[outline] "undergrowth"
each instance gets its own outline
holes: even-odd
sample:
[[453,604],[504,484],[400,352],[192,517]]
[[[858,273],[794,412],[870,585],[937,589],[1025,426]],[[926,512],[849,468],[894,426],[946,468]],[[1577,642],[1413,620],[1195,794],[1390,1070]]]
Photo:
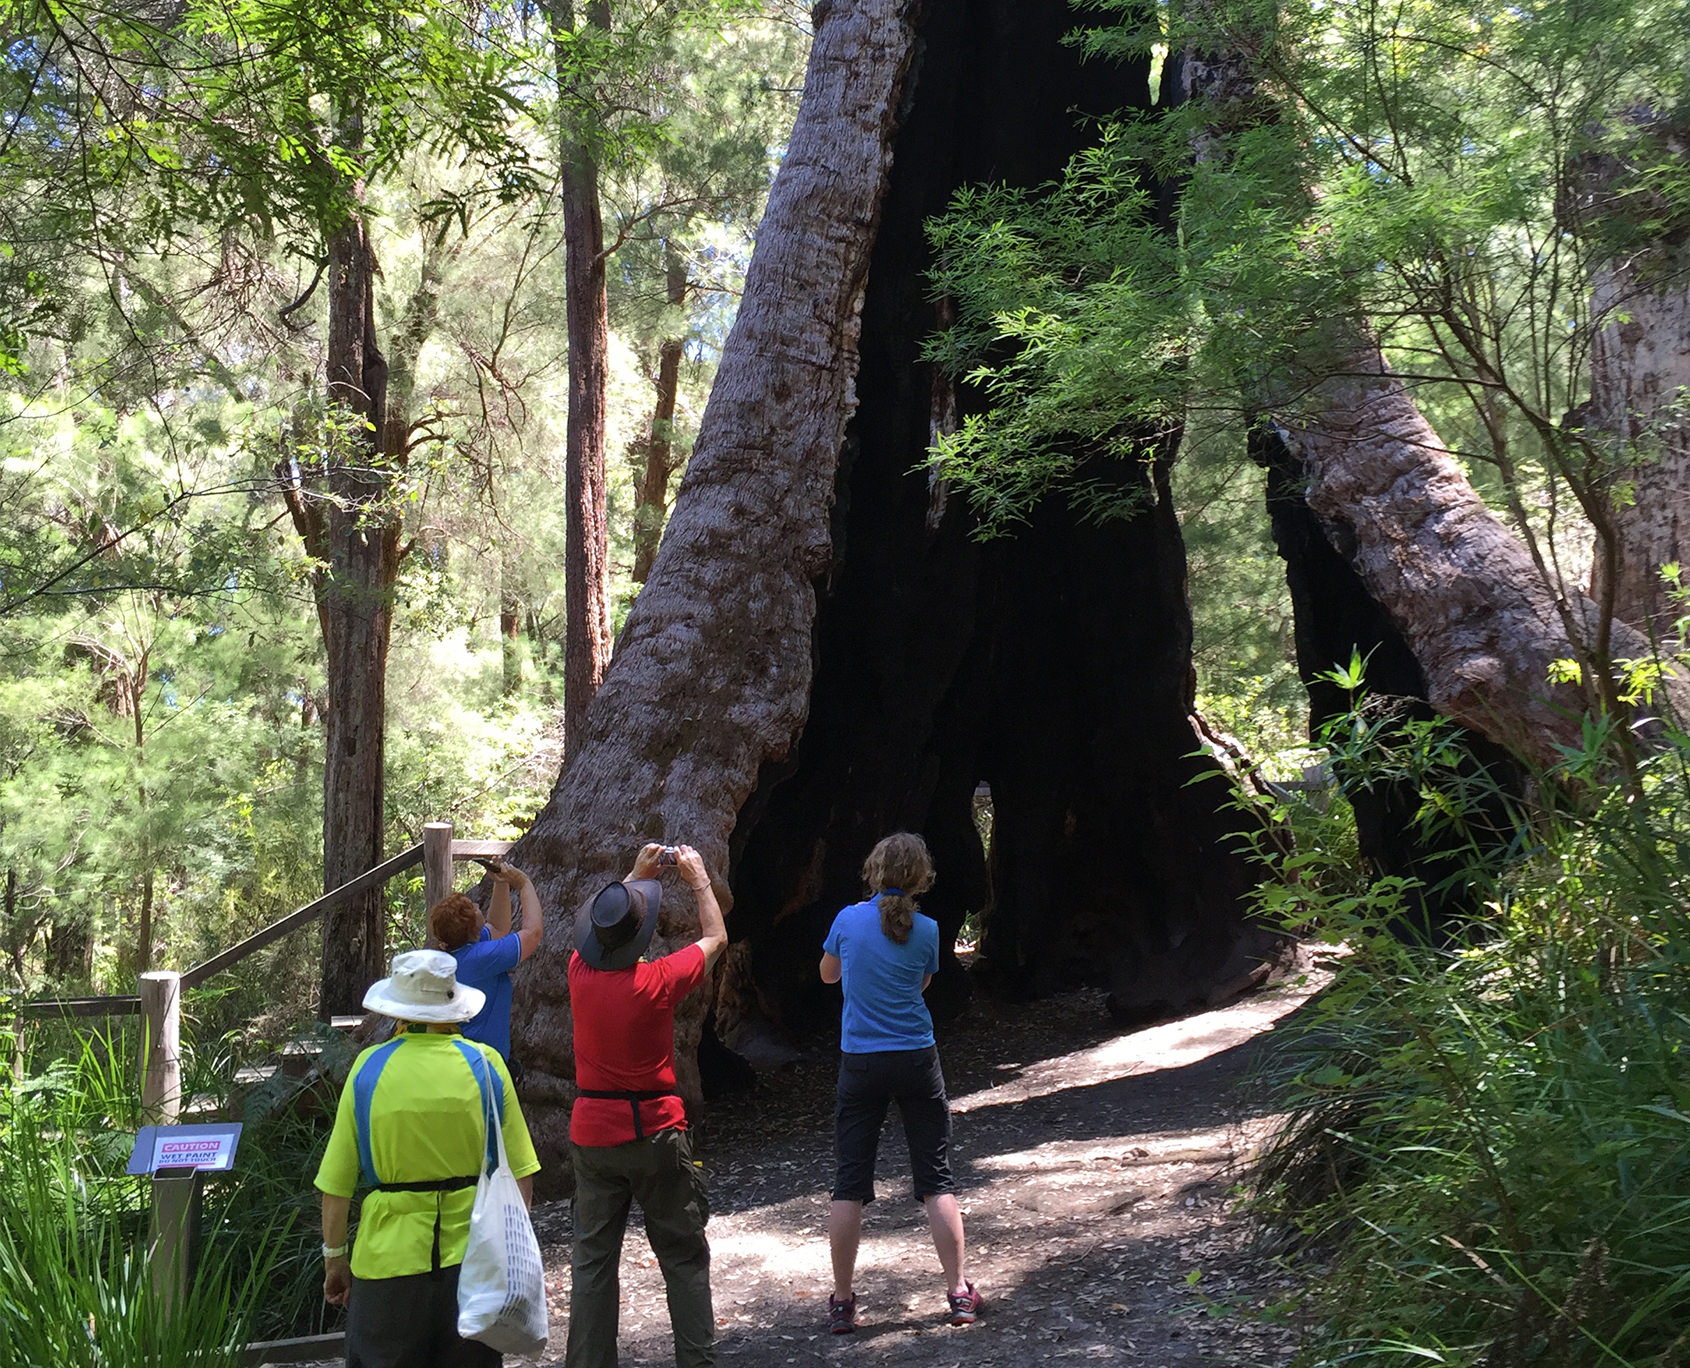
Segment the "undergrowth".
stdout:
[[203,1051],[183,1043],[183,1092],[196,1106],[183,1120],[226,1118],[244,1122],[233,1175],[205,1179],[200,1265],[191,1293],[176,1307],[154,1294],[148,1257],[149,1183],[124,1172],[140,1125],[134,1028],[112,1027],[55,1043],[51,1056],[27,1062],[22,1075],[0,1074],[0,1364],[120,1367],[188,1363],[237,1364],[246,1343],[324,1329],[315,1193],[310,1184],[328,1130],[324,1118],[273,1088],[237,1089],[233,1081],[244,1058],[232,1053],[234,1037]]
[[[1310,1254],[1308,1292],[1286,1312],[1306,1327],[1299,1366],[1445,1364],[1471,1368],[1671,1368],[1690,1363],[1690,1030],[1690,737],[1675,733],[1644,760],[1630,789],[1595,784],[1599,755],[1573,754],[1559,770],[1506,788],[1462,757],[1455,731],[1438,722],[1378,729],[1378,712],[1364,707],[1327,730],[1341,790],[1353,796],[1376,784],[1408,785],[1428,840],[1445,851],[1436,876],[1359,878],[1331,831],[1345,821],[1344,806],[1277,805],[1270,825],[1296,829],[1296,839],[1260,842],[1274,875],[1263,888],[1263,905],[1303,933],[1347,946],[1335,979],[1273,1058],[1269,1074],[1289,1119],[1259,1166],[1253,1207],[1262,1221]],[[1430,938],[1413,914],[1428,892],[1469,904],[1473,920]],[[1512,833],[1495,820],[1499,809],[1512,813]]]

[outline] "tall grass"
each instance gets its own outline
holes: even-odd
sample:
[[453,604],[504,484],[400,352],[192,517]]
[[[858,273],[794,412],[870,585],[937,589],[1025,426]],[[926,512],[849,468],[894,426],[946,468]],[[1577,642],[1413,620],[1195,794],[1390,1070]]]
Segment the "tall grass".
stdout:
[[[199,1271],[188,1294],[172,1305],[154,1293],[146,1252],[150,1195],[148,1182],[123,1173],[140,1123],[130,1032],[104,1032],[81,1037],[74,1049],[21,1079],[0,1078],[0,1364],[8,1368],[88,1364],[109,1368],[234,1363],[247,1342],[312,1328],[322,1305],[310,1176],[321,1147],[321,1127],[308,1118],[261,1118],[244,1132],[234,1177],[207,1180]],[[190,1051],[183,1062],[187,1094],[219,1097],[201,1088],[233,1077],[232,1060],[197,1060]]]
[[[1561,773],[1539,777],[1534,792],[1555,797],[1521,814],[1526,841],[1503,862],[1474,863],[1477,844],[1452,861],[1444,877],[1469,881],[1490,906],[1454,950],[1401,937],[1417,889],[1407,880],[1363,880],[1322,856],[1322,832],[1305,831],[1294,856],[1268,852],[1277,872],[1263,901],[1349,949],[1335,982],[1269,1066],[1290,1117],[1258,1173],[1256,1211],[1319,1257],[1301,1311],[1308,1330],[1300,1365],[1450,1364],[1473,1368],[1667,1368],[1690,1363],[1690,803],[1690,738],[1679,735],[1645,761],[1640,788],[1629,793],[1567,780],[1594,772],[1592,755],[1571,756]],[[1449,732],[1434,725],[1388,752],[1394,775],[1419,785],[1423,817],[1470,820],[1474,801],[1497,807],[1448,750]],[[1348,784],[1367,782],[1369,758],[1359,745],[1339,759]],[[1367,725],[1350,718],[1331,735],[1341,749]],[[1279,815],[1305,827],[1339,818],[1287,810]]]

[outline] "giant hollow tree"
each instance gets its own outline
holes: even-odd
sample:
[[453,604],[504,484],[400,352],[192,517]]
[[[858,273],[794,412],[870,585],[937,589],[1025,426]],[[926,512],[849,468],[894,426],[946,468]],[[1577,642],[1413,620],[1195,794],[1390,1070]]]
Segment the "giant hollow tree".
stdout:
[[[1683,85],[1683,7],[1612,0],[1593,6],[1489,6],[1439,0],[1390,14],[1370,7],[1266,8],[1249,0],[1193,0],[1172,8],[1161,110],[1112,121],[1056,185],[1031,196],[1002,184],[959,198],[940,225],[941,280],[959,308],[950,348],[992,392],[995,404],[940,441],[942,463],[994,517],[1024,510],[1030,493],[1077,482],[1052,439],[1089,409],[1099,427],[1126,421],[1225,430],[1266,470],[1269,507],[1294,609],[1297,655],[1317,728],[1355,703],[1325,678],[1364,661],[1366,692],[1404,719],[1442,716],[1465,726],[1471,759],[1509,787],[1517,759],[1544,770],[1603,734],[1623,776],[1659,710],[1684,711],[1684,683],[1636,627],[1659,621],[1661,562],[1677,560],[1680,329],[1672,320],[1685,281],[1668,212],[1684,178],[1666,117]],[[1358,833],[1377,873],[1424,873],[1410,830],[1426,796],[1410,783],[1357,799]],[[1098,54],[1146,52],[1153,37],[1126,4],[1106,4],[1126,21],[1083,35]],[[1175,186],[1176,235],[1155,230],[1144,212],[1146,164]],[[1598,535],[1594,598],[1580,568],[1590,529]]]
[[[698,1100],[695,1048],[706,1026],[729,1034],[753,1015],[794,1033],[826,1027],[836,1002],[813,976],[830,915],[861,892],[857,869],[875,838],[899,827],[926,833],[940,876],[924,904],[949,934],[971,913],[983,919],[983,962],[995,990],[1026,996],[1084,983],[1101,985],[1121,1020],[1145,1020],[1206,1000],[1256,976],[1279,942],[1243,914],[1248,872],[1234,850],[1222,784],[1196,782],[1215,768],[1196,754],[1183,552],[1166,482],[1178,432],[1145,430],[1140,462],[1098,461],[1086,497],[1056,494],[1032,508],[1018,536],[980,542],[974,512],[927,465],[928,446],[981,398],[921,358],[944,316],[928,281],[927,221],[962,184],[993,179],[1034,187],[1057,175],[1085,138],[1084,117],[1149,103],[1147,61],[1085,62],[1062,40],[1072,16],[1063,0],[820,3],[803,102],[760,232],[737,318],[659,554],[550,800],[512,856],[534,871],[553,933],[519,981],[513,1024],[531,1122],[554,1181],[562,1182],[573,1069],[566,974],[575,908],[649,840],[692,843],[704,852],[737,945],[709,991],[689,997],[677,1024],[683,1093]],[[658,949],[684,943],[697,929],[684,887],[666,887]],[[939,1003],[960,1004],[967,982],[948,952],[936,987]],[[973,819],[980,786],[990,788],[993,822],[989,854]]]

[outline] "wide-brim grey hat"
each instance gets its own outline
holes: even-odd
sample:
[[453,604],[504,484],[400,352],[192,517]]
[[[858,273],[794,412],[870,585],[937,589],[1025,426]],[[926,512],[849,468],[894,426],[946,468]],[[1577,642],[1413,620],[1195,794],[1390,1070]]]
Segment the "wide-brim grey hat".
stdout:
[[607,885],[578,910],[575,919],[576,950],[590,967],[610,971],[628,968],[640,960],[654,933],[661,896],[661,884],[655,880],[628,880]]
[[364,995],[363,1008],[408,1022],[435,1023],[456,1023],[470,1020],[481,1012],[487,997],[482,990],[456,982],[456,958],[441,950],[425,949],[397,953],[392,960],[390,976],[374,983]]

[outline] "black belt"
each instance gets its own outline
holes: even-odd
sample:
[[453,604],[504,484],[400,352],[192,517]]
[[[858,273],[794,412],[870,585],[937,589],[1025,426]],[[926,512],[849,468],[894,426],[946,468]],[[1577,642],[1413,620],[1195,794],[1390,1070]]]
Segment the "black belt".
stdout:
[[[475,1187],[479,1180],[477,1175],[425,1181],[378,1183],[371,1191],[394,1192],[425,1192],[444,1193]],[[441,1208],[437,1201],[431,1249],[431,1272],[437,1273],[440,1269]]]
[[630,1103],[636,1140],[645,1138],[639,1107],[641,1102],[680,1096],[671,1090],[644,1091],[615,1091],[578,1089],[578,1097],[606,1100],[625,1100]]
[[391,1192],[448,1192],[474,1187],[478,1181],[478,1176],[472,1176],[413,1182],[378,1183],[373,1190]]

